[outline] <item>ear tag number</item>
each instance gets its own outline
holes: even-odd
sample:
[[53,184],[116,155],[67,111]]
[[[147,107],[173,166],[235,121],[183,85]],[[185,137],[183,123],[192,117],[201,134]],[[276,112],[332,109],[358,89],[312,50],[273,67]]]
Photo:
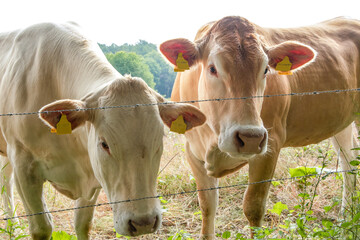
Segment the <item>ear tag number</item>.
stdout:
[[182,72],[186,70],[189,70],[189,66],[188,63],[183,56],[183,53],[179,53],[178,56],[177,60],[176,61],[176,67],[174,68],[174,72]]
[[52,133],[56,133],[60,135],[61,134],[71,134],[72,132],[71,124],[67,119],[66,115],[64,114],[62,114],[62,115],[59,122],[57,123],[56,128],[57,129],[52,128],[51,131]]
[[175,132],[180,134],[184,134],[186,131],[187,126],[186,123],[185,123],[182,115],[180,115],[177,119],[172,122],[171,126],[170,131]]
[[275,69],[276,70],[278,71],[278,74],[283,75],[292,75],[291,69],[292,63],[290,61],[288,56],[285,56],[283,60],[281,62],[277,63],[277,65]]

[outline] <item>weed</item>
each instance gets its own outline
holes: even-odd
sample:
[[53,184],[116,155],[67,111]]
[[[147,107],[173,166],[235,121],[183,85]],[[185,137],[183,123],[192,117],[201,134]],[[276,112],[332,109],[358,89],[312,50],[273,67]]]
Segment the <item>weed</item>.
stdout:
[[[320,178],[311,177],[293,182],[287,181],[273,182],[269,194],[269,199],[263,228],[255,229],[257,239],[359,239],[360,232],[358,214],[360,210],[360,191],[355,192],[351,199],[353,203],[346,218],[339,216],[342,175],[329,175]],[[164,212],[162,226],[156,233],[132,238],[138,240],[158,239],[165,240],[196,239],[201,230],[202,217],[198,204],[197,193],[160,198]],[[185,159],[184,146],[185,140],[183,136],[169,133],[164,138],[164,152],[161,163],[160,169],[164,171],[158,176],[158,195],[164,195],[180,192],[196,190],[196,184],[190,168]],[[290,148],[282,150],[274,178],[278,179],[290,176],[289,169],[293,169],[291,174],[325,173],[330,169],[336,169],[336,161],[332,161],[335,152],[328,140],[316,145],[310,145],[305,148]],[[249,232],[248,222],[243,214],[242,203],[245,187],[219,189],[219,205],[216,216],[216,227],[217,239],[247,239]],[[128,238],[114,234],[111,206],[105,205],[96,208],[91,239],[124,239]],[[44,187],[44,195],[48,202],[51,210],[71,208],[73,202],[55,191],[50,184],[46,183]],[[74,235],[73,211],[53,214],[55,232],[63,231],[70,235]],[[237,172],[219,180],[219,186],[226,186],[244,183],[248,183],[248,167],[246,166]],[[26,213],[15,192],[15,200],[19,206],[17,210],[19,215]],[[102,190],[97,202],[102,203],[109,201]],[[19,223],[25,233],[29,230],[25,219]],[[359,157],[351,163],[356,167],[360,166]],[[7,237],[1,239],[12,239]]]
[[77,240],[77,237],[75,236],[70,235],[67,233],[63,231],[56,231],[58,232],[54,232],[53,231],[52,236],[50,240]]

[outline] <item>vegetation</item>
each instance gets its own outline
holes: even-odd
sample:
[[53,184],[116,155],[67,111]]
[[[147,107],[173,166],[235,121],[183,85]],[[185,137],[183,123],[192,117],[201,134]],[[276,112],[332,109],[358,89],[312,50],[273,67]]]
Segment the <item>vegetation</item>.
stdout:
[[151,88],[155,87],[154,77],[152,73],[150,72],[149,67],[145,62],[145,59],[141,56],[140,56],[136,54],[137,53],[120,51],[114,54],[110,53],[106,54],[106,56],[108,60],[113,66],[117,71],[124,75],[126,74],[130,74],[133,76],[142,78]]
[[115,44],[108,46],[99,43],[99,45],[111,64],[123,75],[130,74],[133,76],[143,78],[147,84],[165,97],[170,97],[172,88],[176,75],[173,69],[164,59],[158,51],[156,45],[142,40],[134,45],[126,44],[119,46]]
[[[263,227],[255,229],[257,239],[360,239],[360,191],[353,194],[351,207],[344,218],[340,213],[340,206],[342,187],[342,176],[331,174],[320,176],[302,178],[295,181],[284,181],[274,182],[270,190],[266,213]],[[162,227],[157,233],[130,239],[159,239],[164,240],[197,239],[201,229],[201,216],[196,193],[190,193],[161,198],[161,202],[164,210]],[[274,178],[278,179],[315,173],[325,172],[337,169],[335,152],[327,139],[319,145],[311,145],[306,147],[283,149],[281,153],[278,166]],[[196,184],[185,158],[184,136],[168,132],[164,138],[164,152],[161,163],[161,172],[158,177],[158,192],[162,195],[196,190]],[[216,232],[218,239],[248,239],[250,229],[242,210],[242,199],[246,187],[221,188],[216,221]],[[128,239],[114,233],[111,206],[105,205],[96,208],[93,228],[91,232],[91,239]],[[60,236],[66,239],[74,239],[73,211],[53,214],[55,233],[53,239]],[[63,209],[73,207],[73,202],[54,190],[50,184],[45,184],[45,194],[49,210]],[[248,179],[247,166],[238,172],[220,180],[220,186],[226,186],[247,183]],[[16,231],[17,236],[29,234],[26,219],[19,219],[21,228]],[[23,206],[16,195],[17,212],[19,215],[24,214]],[[106,195],[102,192],[99,198],[98,203],[107,202]],[[10,239],[6,233],[0,235],[0,239]],[[351,163],[358,166],[360,158]],[[0,228],[5,227],[5,222],[0,222]]]

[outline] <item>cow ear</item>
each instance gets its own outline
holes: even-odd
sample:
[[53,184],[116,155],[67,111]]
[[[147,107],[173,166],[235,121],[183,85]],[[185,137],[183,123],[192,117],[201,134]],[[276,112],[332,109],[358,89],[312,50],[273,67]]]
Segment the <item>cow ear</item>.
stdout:
[[188,63],[190,67],[196,63],[199,57],[199,53],[197,48],[195,44],[187,39],[179,38],[175,39],[169,40],[161,44],[159,48],[161,52],[170,62],[171,63],[176,66],[176,61],[180,52],[183,56]]
[[280,62],[287,56],[292,64],[291,69],[292,71],[300,67],[303,67],[315,60],[317,54],[315,50],[309,46],[298,42],[291,41],[288,41],[272,47],[268,50],[269,64],[271,67],[276,68],[276,65]]
[[194,127],[202,125],[206,121],[206,117],[199,109],[192,105],[188,104],[168,104],[164,105],[159,105],[160,115],[164,123],[170,128],[173,121],[177,119],[181,114],[187,126],[186,131],[187,131]]
[[66,115],[67,119],[71,124],[72,130],[85,123],[89,119],[88,115],[89,115],[88,111],[80,111],[79,109],[85,109],[85,104],[83,101],[66,99],[65,100],[61,100],[53,102],[43,107],[39,110],[39,116],[42,121],[47,125],[55,129],[57,124],[60,120],[62,113]]

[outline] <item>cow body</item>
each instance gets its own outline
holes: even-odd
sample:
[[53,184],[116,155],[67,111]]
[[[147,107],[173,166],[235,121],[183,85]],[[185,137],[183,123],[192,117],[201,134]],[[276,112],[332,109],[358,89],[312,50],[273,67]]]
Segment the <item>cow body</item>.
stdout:
[[[59,191],[68,197],[75,200],[77,207],[95,204],[100,188],[103,187],[110,202],[139,198],[156,196],[156,178],[162,153],[163,121],[168,125],[181,114],[189,115],[184,117],[189,129],[205,120],[204,116],[191,105],[170,105],[158,106],[164,99],[148,87],[143,80],[129,76],[123,77],[108,63],[97,44],[84,37],[77,26],[73,24],[63,24],[43,23],[21,30],[0,35],[0,109],[0,113],[21,112],[36,112],[40,110],[40,120],[37,114],[7,117],[0,117],[2,164],[6,178],[1,178],[6,189],[5,204],[11,216],[13,210],[11,182],[15,182],[27,214],[31,214],[47,211],[42,195],[43,182],[48,181]],[[112,205],[116,232],[125,235],[138,235],[156,231],[161,224],[161,211],[157,198]],[[49,239],[52,231],[52,223],[50,214],[41,214],[29,217],[30,232],[33,239]],[[88,239],[94,208],[84,208],[75,211],[75,226],[78,239]],[[71,124],[72,133],[65,135],[52,134],[49,127],[55,128],[63,114]],[[151,104],[153,106],[106,109],[111,106],[130,105],[135,104]],[[93,110],[81,111],[87,107]],[[106,108],[103,110],[94,110],[97,108]],[[193,117],[199,117],[194,122]]]
[[[174,39],[163,43],[160,49],[173,65],[175,57],[180,51],[191,66],[190,70],[177,74],[172,94],[172,101],[183,101],[203,99],[233,98],[296,93],[342,89],[360,88],[360,22],[355,20],[339,18],[308,27],[289,29],[278,29],[262,28],[241,17],[227,17],[215,22],[211,22],[200,29],[194,42],[183,39]],[[308,96],[288,96],[225,101],[200,102],[195,104],[207,115],[207,123],[191,132],[186,134],[187,144],[187,157],[197,180],[198,189],[218,186],[216,178],[224,176],[237,170],[249,163],[249,182],[272,179],[280,149],[284,147],[296,147],[318,142],[335,135],[336,147],[346,146],[348,158],[343,161],[342,167],[346,170],[350,168],[348,163],[355,152],[350,150],[356,142],[356,127],[351,127],[351,123],[356,119],[356,113],[360,112],[360,92],[348,92],[312,95]],[[270,183],[248,185],[243,202],[244,212],[251,226],[260,226],[265,210],[266,199]],[[199,192],[200,205],[203,213],[202,235],[210,239],[214,237],[214,222],[217,200],[217,191]],[[273,69],[287,55],[292,63],[293,75],[280,75]],[[354,177],[345,174],[345,185],[354,187]],[[348,193],[346,189],[343,200]]]

